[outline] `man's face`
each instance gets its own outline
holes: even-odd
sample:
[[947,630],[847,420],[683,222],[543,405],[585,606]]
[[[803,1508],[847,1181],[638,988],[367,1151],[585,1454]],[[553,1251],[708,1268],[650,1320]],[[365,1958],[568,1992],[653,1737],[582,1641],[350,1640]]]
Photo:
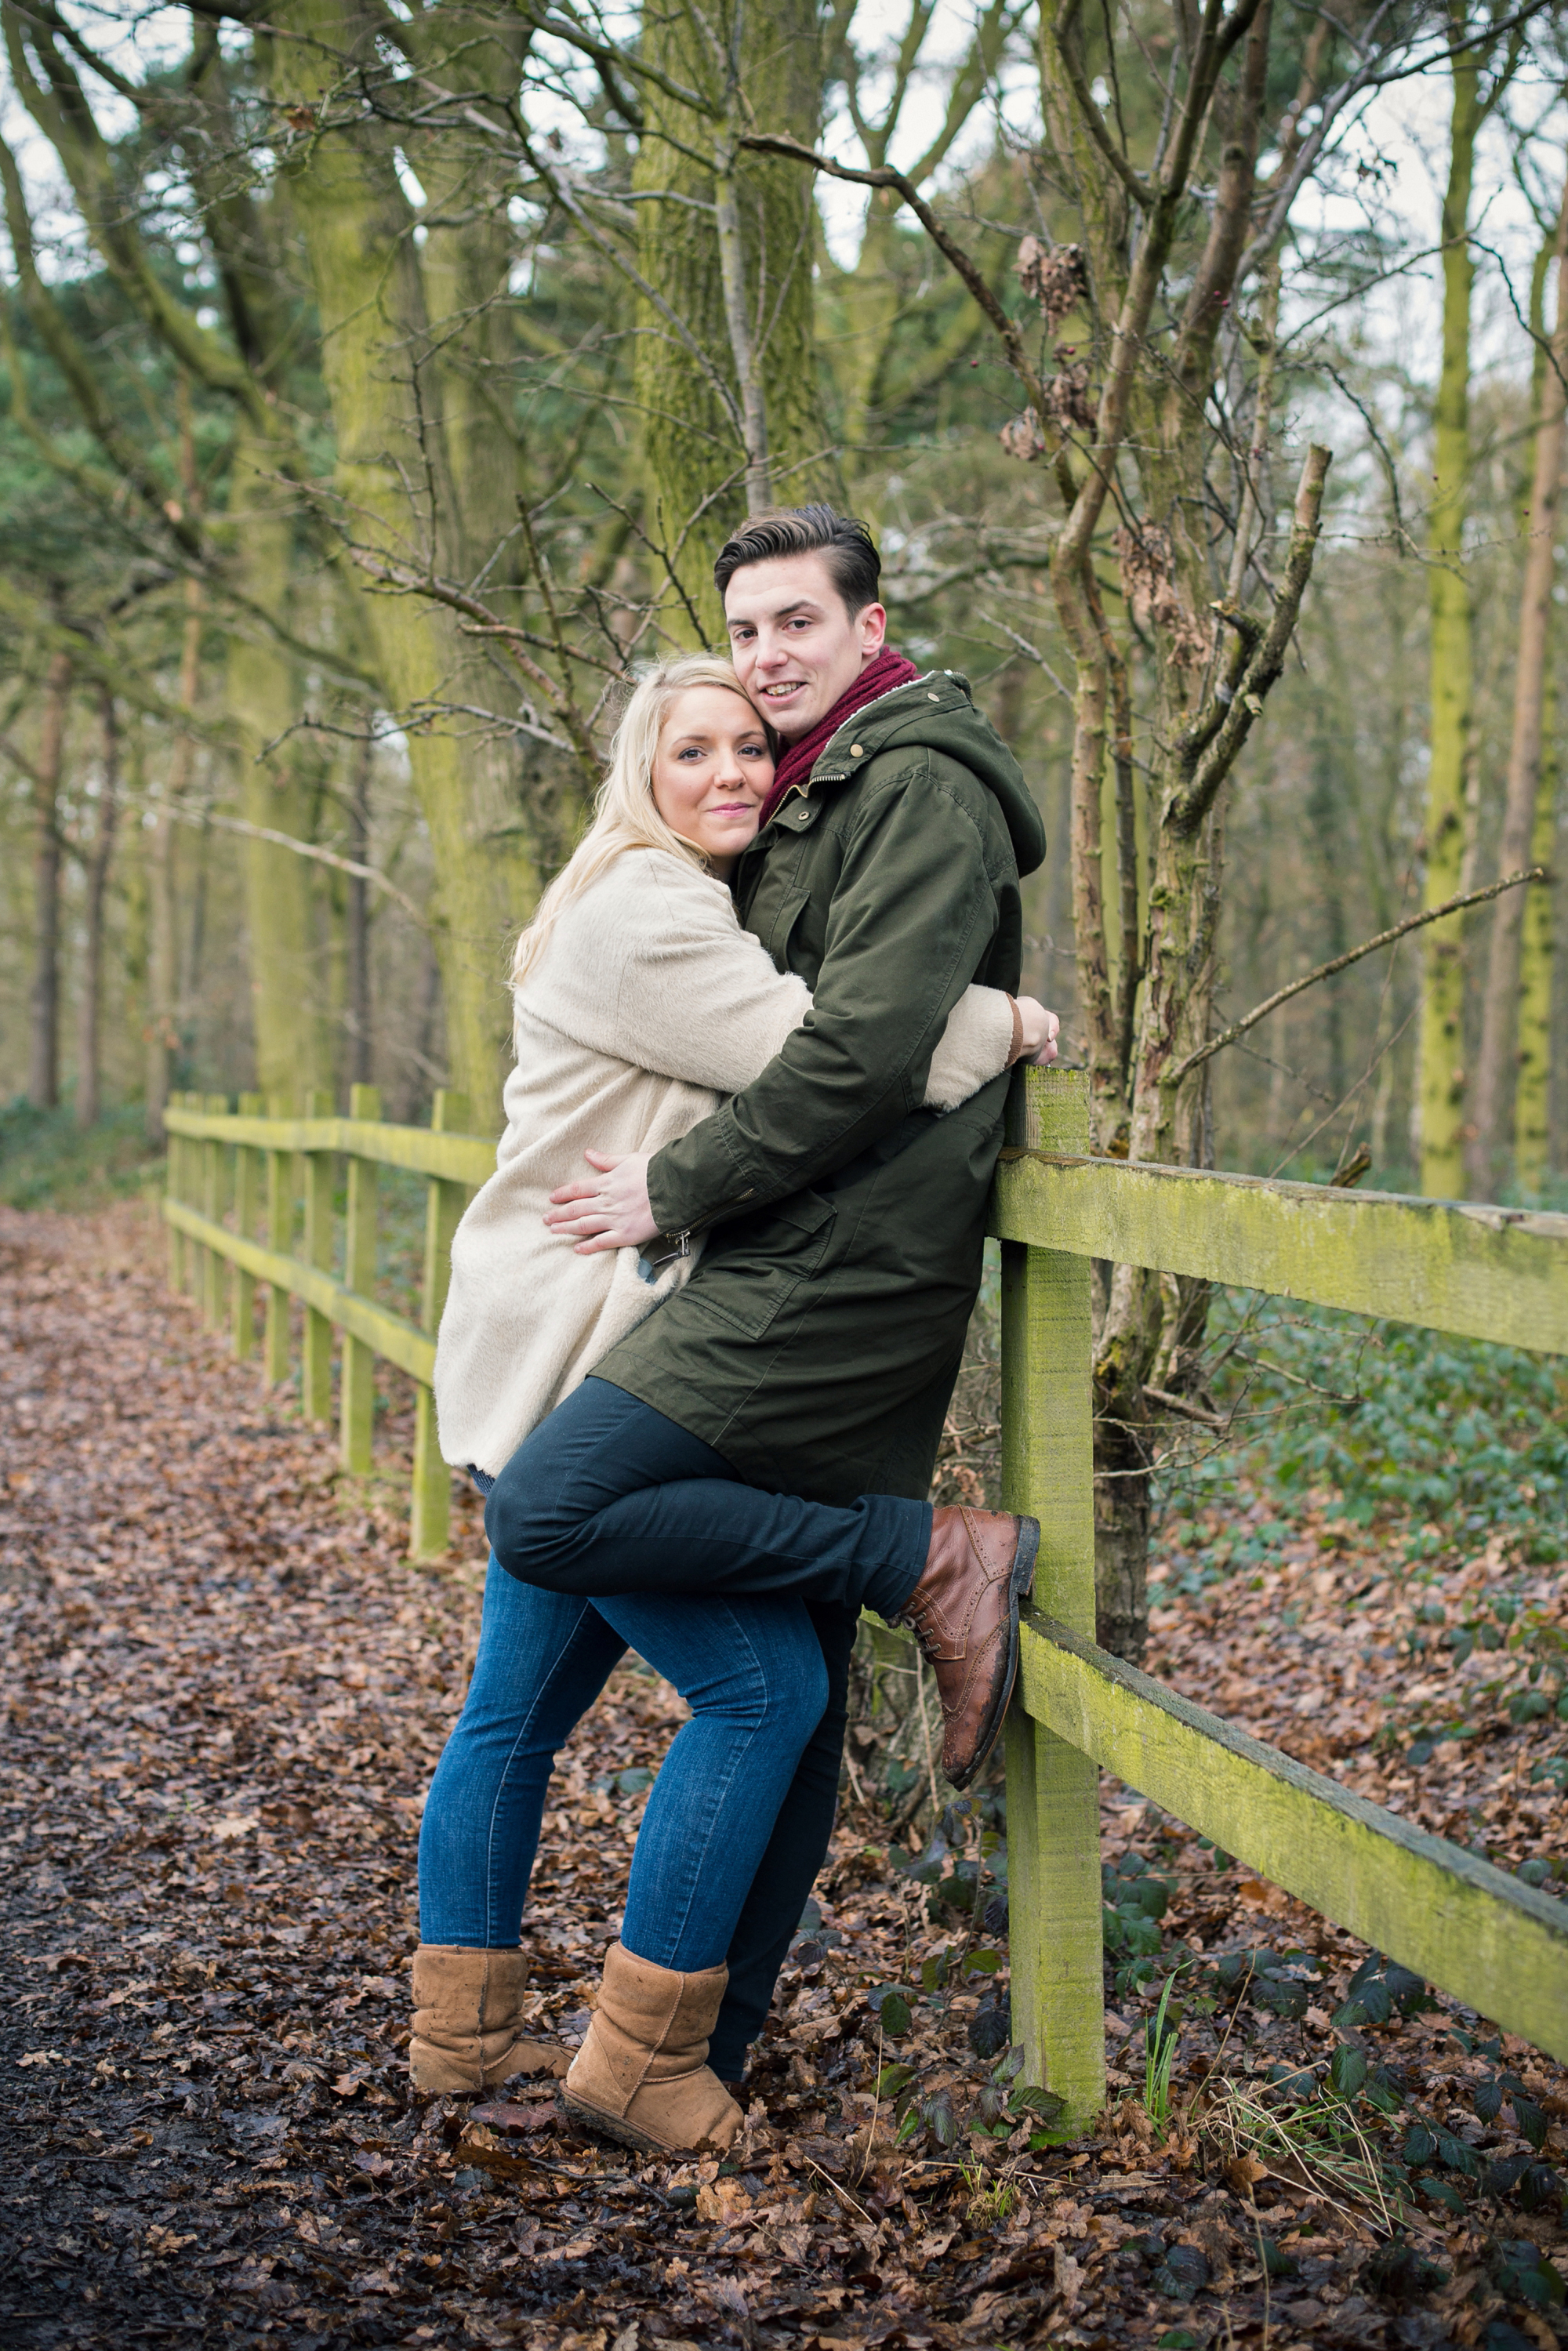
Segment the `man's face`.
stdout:
[[726,591],[725,607],[733,663],[743,685],[784,741],[799,739],[822,719],[882,648],[887,622],[884,608],[874,602],[852,618],[821,553],[812,552],[748,565],[735,572]]

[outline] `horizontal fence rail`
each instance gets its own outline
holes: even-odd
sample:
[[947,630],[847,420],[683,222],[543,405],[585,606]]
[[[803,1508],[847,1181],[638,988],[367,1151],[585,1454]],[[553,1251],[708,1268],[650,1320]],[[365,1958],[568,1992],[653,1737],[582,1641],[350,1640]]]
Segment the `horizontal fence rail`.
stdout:
[[[1095,1646],[1092,1259],[1137,1265],[1543,1352],[1568,1352],[1568,1218],[1090,1157],[1085,1073],[1029,1070],[1016,1079],[990,1225],[1002,1248],[1003,1501],[1042,1523],[1033,1609],[1026,1617],[1019,1685],[1007,1733],[1013,2017],[1030,2077],[1064,2098],[1063,2136],[1082,2132],[1104,2105],[1105,2082],[1098,1772],[1110,1770],[1258,1872],[1496,2022],[1568,2061],[1568,1907],[1347,1792]],[[300,1104],[184,1096],[170,1105],[167,1218],[173,1285],[194,1295],[209,1322],[230,1319],[236,1356],[253,1353],[256,1286],[266,1291],[263,1375],[273,1384],[289,1375],[289,1298],[305,1307],[300,1392],[308,1414],[328,1417],[332,1330],[342,1333],[340,1413],[344,1468],[371,1467],[371,1358],[393,1362],[417,1382],[411,1553],[430,1558],[445,1549],[451,1479],[438,1452],[430,1384],[455,1228],[466,1200],[495,1167],[495,1143],[470,1133],[462,1099],[438,1093],[431,1130],[383,1123],[374,1089],[355,1087],[346,1120],[319,1097]],[[375,1302],[376,1170],[383,1165],[426,1177],[425,1251],[418,1323]],[[348,1169],[340,1273],[334,1271],[334,1173]]]
[[1024,1627],[1020,1669],[1024,1708],[1030,1719],[1186,1822],[1269,1880],[1500,2024],[1560,2057],[1568,2057],[1568,1907],[1459,1848],[1421,1831],[1239,1729],[1045,1616],[1034,1615]]
[[[495,1140],[466,1133],[467,1103],[454,1092],[436,1092],[431,1130],[382,1123],[377,1090],[356,1085],[348,1119],[330,1114],[330,1102],[312,1097],[303,1107],[277,1101],[265,1116],[259,1096],[242,1096],[235,1113],[225,1097],[176,1096],[164,1114],[170,1139],[163,1215],[170,1230],[172,1283],[194,1294],[209,1323],[224,1320],[223,1266],[232,1268],[228,1317],[238,1360],[253,1353],[256,1285],[266,1290],[263,1376],[274,1385],[289,1376],[289,1299],[298,1298],[305,1309],[300,1369],[301,1401],[311,1418],[329,1417],[331,1332],[342,1332],[339,1388],[340,1456],[345,1470],[361,1474],[371,1469],[374,1357],[392,1363],[417,1382],[411,1506],[411,1556],[438,1558],[447,1548],[452,1479],[438,1447],[433,1394],[435,1335],[446,1293],[453,1234],[471,1194],[495,1170]],[[417,1323],[374,1301],[378,1169],[383,1166],[428,1178],[420,1317]],[[335,1173],[339,1159],[347,1166],[340,1275],[333,1273]]]
[[1123,1165],[1085,1156],[1045,1155],[1025,1150],[1010,1152],[998,1170],[992,1230],[997,1236],[1117,1263],[1155,1269],[1536,1351],[1568,1353],[1568,1216],[1448,1203],[1161,1166]]

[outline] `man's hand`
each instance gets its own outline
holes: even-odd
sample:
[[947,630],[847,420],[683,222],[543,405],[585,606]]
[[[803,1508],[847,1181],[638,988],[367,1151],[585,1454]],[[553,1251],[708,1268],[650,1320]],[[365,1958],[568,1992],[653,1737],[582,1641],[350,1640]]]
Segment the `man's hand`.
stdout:
[[1047,1067],[1057,1059],[1060,1018],[1032,998],[1021,997],[1016,999],[1023,1027],[1023,1040],[1020,1060]]
[[563,1238],[577,1237],[576,1253],[583,1254],[631,1246],[640,1247],[654,1238],[660,1229],[649,1207],[647,1176],[652,1154],[611,1155],[590,1151],[583,1155],[598,1176],[561,1186],[549,1195],[552,1205],[543,1217],[547,1227]]

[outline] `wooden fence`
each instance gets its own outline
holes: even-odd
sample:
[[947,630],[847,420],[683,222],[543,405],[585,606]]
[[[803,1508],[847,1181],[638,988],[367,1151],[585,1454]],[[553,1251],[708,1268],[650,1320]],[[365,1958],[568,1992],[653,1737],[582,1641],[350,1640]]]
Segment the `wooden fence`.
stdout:
[[[1342,1789],[1095,1646],[1090,1290],[1092,1259],[1135,1264],[1540,1351],[1568,1353],[1568,1217],[1091,1159],[1084,1073],[1030,1071],[1016,1082],[991,1225],[1002,1246],[1004,1500],[1041,1520],[1039,1568],[1007,1744],[1013,2032],[1027,2052],[1027,2076],[1065,2098],[1064,2134],[1082,2131],[1103,2105],[1105,2090],[1098,1771],[1110,1770],[1254,1870],[1494,2022],[1568,2061],[1568,1907]],[[356,1087],[348,1120],[312,1103],[302,1116],[188,1096],[171,1106],[167,1217],[173,1285],[193,1292],[210,1323],[230,1317],[237,1355],[253,1352],[254,1284],[267,1285],[262,1372],[270,1383],[288,1375],[288,1295],[306,1303],[301,1394],[309,1415],[329,1416],[332,1326],[343,1332],[339,1413],[345,1468],[370,1467],[371,1358],[379,1353],[419,1382],[411,1550],[434,1556],[445,1545],[450,1479],[437,1453],[429,1384],[453,1229],[467,1195],[494,1167],[494,1142],[465,1134],[462,1102],[439,1095],[431,1131],[382,1124],[374,1090]],[[377,1165],[412,1170],[429,1178],[420,1325],[372,1302]],[[341,1275],[332,1272],[334,1167],[349,1164]],[[303,1253],[294,1251],[298,1203],[303,1202]]]

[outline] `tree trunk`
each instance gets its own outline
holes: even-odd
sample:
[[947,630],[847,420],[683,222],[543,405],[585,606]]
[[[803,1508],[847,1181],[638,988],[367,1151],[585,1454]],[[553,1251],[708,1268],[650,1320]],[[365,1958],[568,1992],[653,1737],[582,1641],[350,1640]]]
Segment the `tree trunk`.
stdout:
[[70,655],[59,651],[51,657],[47,671],[39,750],[34,776],[35,850],[34,862],[34,967],[30,996],[28,1099],[37,1109],[54,1109],[59,1101],[59,916],[61,848],[57,806],[72,669]]
[[[1531,887],[1524,910],[1519,1004],[1518,1073],[1514,1109],[1514,1165],[1516,1184],[1526,1195],[1540,1195],[1550,1166],[1552,1014],[1555,944],[1554,883]],[[1542,715],[1543,747],[1530,862],[1554,870],[1557,861],[1559,768],[1556,748],[1556,693],[1549,664]]]
[[[437,364],[410,204],[397,181],[391,134],[358,116],[321,126],[290,166],[295,210],[312,273],[337,447],[335,479],[350,536],[413,572],[459,576],[464,545],[491,544],[514,524],[515,506],[464,516],[461,493],[504,476],[511,458],[483,461],[475,443],[483,430],[477,404],[452,419],[457,447],[450,445],[445,403],[456,359],[445,351]],[[477,1115],[497,1116],[508,1004],[504,984],[506,938],[527,915],[538,893],[537,852],[518,839],[517,818],[540,831],[510,739],[464,711],[496,704],[495,674],[452,612],[406,593],[370,592],[362,610],[388,701],[407,727],[410,768],[429,833],[434,874],[434,911],[452,1083],[468,1094]],[[294,0],[282,13],[290,37],[276,44],[276,97],[313,115],[321,99],[323,56],[376,60],[380,16],[361,0]],[[493,233],[482,203],[475,235],[488,253]],[[440,267],[454,268],[448,238],[467,231],[439,232]],[[476,360],[476,403],[488,391]],[[413,158],[441,182],[438,165]]]
[[[194,747],[191,731],[183,728],[175,737],[148,850],[150,902],[149,1013],[146,1040],[145,1117],[148,1138],[157,1143],[163,1138],[162,1118],[171,1090],[172,1063],[181,1045],[180,983],[176,915],[177,817],[188,789]],[[193,713],[199,690],[203,617],[202,590],[198,580],[187,579],[178,692],[182,711]]]
[[84,942],[78,1007],[78,1040],[75,1111],[77,1126],[87,1130],[96,1124],[100,1114],[100,1024],[104,961],[104,908],[119,812],[119,734],[114,696],[109,688],[101,687],[99,696],[101,717],[101,775],[96,831],[89,847],[84,843]]
[[[641,301],[634,388],[642,413],[650,539],[664,549],[681,594],[671,593],[664,621],[669,632],[686,643],[723,643],[723,618],[711,577],[712,551],[747,511],[774,500],[788,506],[841,494],[819,399],[811,289],[816,232],[811,178],[790,162],[751,156],[721,172],[695,160],[725,146],[727,93],[713,87],[714,120],[651,89],[644,92],[651,132],[640,141],[632,178],[640,194],[665,192],[680,201],[639,203],[637,266],[666,309]],[[739,20],[740,86],[763,98],[768,130],[813,142],[821,122],[824,66],[818,16],[810,0],[777,0],[770,8],[748,7]],[[649,59],[692,89],[712,82],[707,41],[684,10],[644,18]],[[740,0],[720,9],[720,37],[728,44]],[[762,420],[762,448],[748,448],[745,414]],[[685,327],[703,356],[696,359],[665,311]]]
[[[1469,379],[1473,265],[1467,236],[1477,135],[1482,120],[1480,62],[1473,47],[1454,57],[1450,163],[1442,212],[1444,298],[1440,374],[1435,417],[1434,489],[1429,519],[1430,749],[1426,802],[1424,905],[1434,906],[1460,892],[1467,836],[1466,807],[1472,731],[1472,603],[1463,543],[1469,489]],[[1467,1097],[1464,1029],[1465,987],[1462,916],[1432,925],[1421,933],[1424,991],[1419,1036],[1417,1102],[1420,1188],[1430,1196],[1458,1197],[1464,1188],[1463,1129]]]
[[[266,1096],[314,1090],[325,1082],[328,1065],[312,921],[312,869],[304,858],[272,842],[247,837],[243,851],[256,1090]],[[299,741],[290,731],[300,709],[295,663],[260,622],[239,621],[226,633],[225,705],[240,736],[238,778],[246,821],[306,841],[311,831],[311,797],[299,774]],[[243,410],[237,415],[226,536],[242,590],[260,612],[287,621],[298,597],[293,514],[297,500],[280,476],[287,452],[257,433]]]
[[[371,980],[369,885],[361,875],[347,876],[347,982],[348,1077],[350,1084],[372,1082],[372,1010]],[[369,734],[354,749],[350,805],[350,856],[360,864],[369,863],[370,832],[370,782],[374,744]]]
[[[1499,856],[1499,877],[1519,871],[1528,863],[1542,799],[1551,802],[1552,786],[1543,766],[1544,709],[1556,562],[1556,532],[1564,447],[1564,368],[1568,366],[1568,188],[1566,183],[1552,241],[1557,270],[1555,319],[1551,346],[1537,374],[1533,466],[1526,524],[1511,739]],[[1466,1152],[1470,1196],[1494,1199],[1506,1177],[1505,1126],[1521,1038],[1521,967],[1527,893],[1516,889],[1494,902],[1471,1136]]]
[[[1071,83],[1081,40],[1071,10],[1042,7],[1042,99],[1053,151],[1070,163],[1087,248],[1089,296],[1109,336],[1090,453],[1081,476],[1065,453],[1056,466],[1071,512],[1051,559],[1056,603],[1076,668],[1071,852],[1079,995],[1088,1040],[1094,1148],[1131,1158],[1200,1165],[1209,1153],[1205,1082],[1173,1082],[1171,1072],[1207,1039],[1213,995],[1224,841],[1224,778],[1241,742],[1189,808],[1201,755],[1233,722],[1218,714],[1189,757],[1185,746],[1210,683],[1242,678],[1230,641],[1217,642],[1209,538],[1196,519],[1212,509],[1204,406],[1251,214],[1271,30],[1267,0],[1250,17],[1238,85],[1213,93],[1223,132],[1213,209],[1168,360],[1150,368],[1141,359],[1159,284],[1176,236],[1176,190],[1166,183],[1146,204],[1134,252],[1124,189],[1103,167]],[[1140,1268],[1110,1268],[1095,1324],[1096,1610],[1101,1644],[1136,1661],[1146,1641],[1149,1483],[1155,1427],[1145,1384],[1176,1386],[1202,1330],[1207,1292],[1169,1286]],[[1128,434],[1136,444],[1143,511],[1116,533],[1125,596],[1153,648],[1159,749],[1149,785],[1152,872],[1145,886],[1137,843],[1129,632],[1109,623],[1093,564],[1093,539]],[[1309,564],[1326,455],[1315,453],[1316,489],[1298,509],[1298,540]],[[1255,444],[1268,441],[1270,364],[1259,374]],[[1243,532],[1266,493],[1260,475],[1240,509]],[[1183,104],[1190,129],[1207,109],[1192,83]]]

